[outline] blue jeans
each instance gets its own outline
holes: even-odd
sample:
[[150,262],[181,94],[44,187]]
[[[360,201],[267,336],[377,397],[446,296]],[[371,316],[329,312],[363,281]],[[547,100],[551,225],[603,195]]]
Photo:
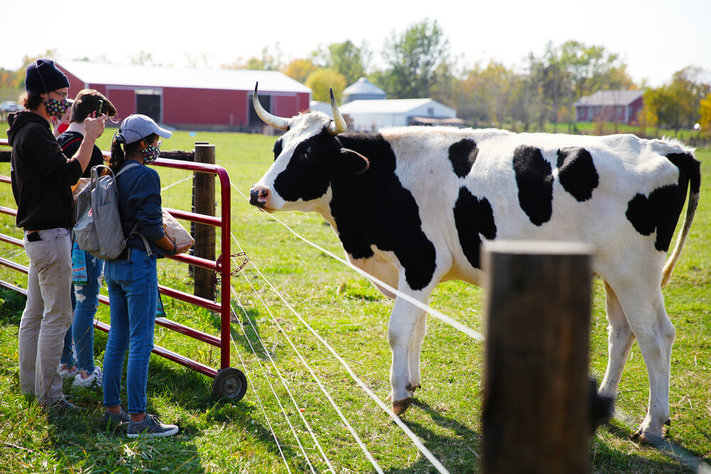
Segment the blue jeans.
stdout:
[[105,276],[109,293],[111,326],[108,337],[103,364],[103,378],[104,406],[111,407],[120,405],[120,384],[125,354],[128,349],[128,358],[126,384],[127,394],[127,413],[132,414],[145,413],[147,404],[146,394],[149,359],[154,343],[154,333],[157,299],[157,278],[156,255],[149,256],[143,251],[131,249],[128,260],[106,261]]
[[[72,295],[72,302],[74,309],[72,325],[65,336],[64,347],[60,363],[69,366],[77,365],[78,369],[83,370],[87,373],[92,373],[94,369],[93,344],[94,340],[94,329],[93,322],[98,308],[101,283],[100,279],[104,266],[104,261],[93,256],[89,252],[84,252],[86,261],[87,285],[74,285],[74,291]],[[72,348],[72,340],[76,351],[76,362]]]

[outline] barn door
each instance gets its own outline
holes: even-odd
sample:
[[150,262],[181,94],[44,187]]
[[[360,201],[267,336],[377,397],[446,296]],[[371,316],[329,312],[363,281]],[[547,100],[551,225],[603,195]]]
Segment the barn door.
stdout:
[[136,91],[136,113],[143,114],[148,116],[158,123],[162,122],[162,91],[159,89],[141,89]]

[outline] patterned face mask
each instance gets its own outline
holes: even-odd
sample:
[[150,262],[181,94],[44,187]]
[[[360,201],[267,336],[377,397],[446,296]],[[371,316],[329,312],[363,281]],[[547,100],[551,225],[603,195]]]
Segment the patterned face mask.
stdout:
[[53,117],[60,118],[66,112],[70,105],[67,99],[58,100],[51,98],[45,100],[44,104],[48,114]]
[[143,150],[143,154],[144,164],[148,164],[154,161],[158,158],[160,151],[159,146],[160,148],[161,141],[157,141],[157,145],[149,145]]

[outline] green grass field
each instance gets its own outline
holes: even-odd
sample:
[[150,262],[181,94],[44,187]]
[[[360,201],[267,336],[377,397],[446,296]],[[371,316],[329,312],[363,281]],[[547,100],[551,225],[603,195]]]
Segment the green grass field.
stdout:
[[[252,262],[233,278],[232,366],[246,372],[250,385],[245,398],[238,403],[217,401],[210,396],[212,379],[154,355],[151,362],[148,391],[149,410],[182,428],[177,437],[155,440],[131,440],[100,425],[102,392],[64,386],[69,398],[84,408],[79,414],[49,415],[19,393],[17,361],[17,331],[24,299],[11,292],[1,292],[0,317],[0,470],[14,472],[125,472],[130,471],[245,472],[327,471],[330,465],[337,472],[370,472],[375,470],[300,359],[304,358],[382,469],[387,472],[433,472],[433,467],[395,424],[359,388],[335,357],[320,343],[303,322],[325,339],[381,401],[389,393],[390,352],[387,341],[387,326],[391,303],[359,275],[303,242],[266,215],[253,208],[233,188],[232,207],[232,233]],[[645,414],[648,393],[647,375],[638,346],[634,346],[623,375],[617,406],[628,417],[598,430],[591,443],[591,467],[594,472],[684,472],[698,458],[711,465],[711,254],[707,247],[711,228],[710,183],[702,179],[701,201],[688,242],[669,285],[664,290],[668,312],[677,329],[671,372],[671,427],[667,438],[683,451],[640,446],[629,437]],[[451,473],[477,471],[479,454],[483,345],[431,317],[422,352],[423,388],[403,420]],[[197,140],[216,144],[217,163],[227,168],[234,186],[245,194],[272,162],[273,137],[234,134],[178,132],[164,143],[164,149],[189,150]],[[431,306],[477,330],[482,330],[483,290],[460,282],[441,284],[430,299]],[[332,229],[316,214],[284,213],[277,216],[297,232],[339,256],[343,251]],[[607,360],[603,289],[600,280],[594,283],[590,371],[601,380]],[[158,327],[155,343],[214,366],[219,364],[219,349]],[[217,335],[220,321],[213,314],[164,297],[169,317]],[[190,183],[187,172],[159,168],[163,186],[178,183],[163,192],[165,207],[189,209]],[[159,280],[164,284],[188,291],[192,288],[187,268],[172,261],[159,262]],[[3,256],[26,264],[23,250],[1,242]],[[24,286],[25,276],[0,267],[0,278]],[[1,233],[20,236],[9,216],[0,216]],[[102,362],[106,336],[96,331],[95,360]],[[14,206],[9,186],[0,183],[0,205]],[[711,149],[696,152],[704,171],[711,163]],[[101,307],[98,318],[108,323],[108,308]],[[99,145],[107,150],[111,133],[106,133]],[[290,310],[270,286],[276,288],[296,313]],[[2,163],[0,174],[9,175],[9,165]]]

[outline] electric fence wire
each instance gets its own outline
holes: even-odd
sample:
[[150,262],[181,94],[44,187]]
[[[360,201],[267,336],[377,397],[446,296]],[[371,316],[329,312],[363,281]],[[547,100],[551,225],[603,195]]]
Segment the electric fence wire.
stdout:
[[[281,325],[273,314],[271,309],[245,274],[242,271],[241,275],[265,308],[272,320],[311,375],[336,412],[359,446],[375,470],[379,473],[383,473],[382,469],[372,455],[333,398],[301,353],[294,344],[287,332]],[[234,241],[240,249],[240,251],[243,251],[237,239],[232,235]],[[231,291],[235,292],[234,287]]]
[[[249,317],[236,291],[231,287],[231,291],[243,313],[246,319],[254,332],[255,336],[272,365],[276,373],[295,408],[310,435],[321,454],[325,462],[331,470],[335,472],[331,463],[323,450],[321,445],[318,441],[309,423],[304,416],[287,383],[272,356],[270,352],[266,347],[262,339],[252,321]],[[242,321],[236,318],[238,320],[246,339],[249,341],[249,337]],[[255,357],[257,356],[255,351]]]
[[316,338],[341,364],[360,388],[388,415],[391,421],[395,422],[398,426],[411,440],[418,449],[440,473],[448,473],[448,471],[420,440],[400,418],[392,413],[391,409],[381,402],[378,396],[359,378],[348,364],[327,341],[316,332],[303,318],[255,265],[250,259],[252,266],[271,289],[278,297],[297,318]]
[[[288,472],[292,473],[278,437],[267,414],[258,391],[256,388],[255,380],[250,376],[245,362],[231,333],[230,334],[230,339],[236,353],[244,370],[244,373],[249,385],[253,387],[252,393],[256,396],[257,402],[264,417],[284,463]],[[231,306],[231,312],[236,320],[236,315],[233,308]]]

